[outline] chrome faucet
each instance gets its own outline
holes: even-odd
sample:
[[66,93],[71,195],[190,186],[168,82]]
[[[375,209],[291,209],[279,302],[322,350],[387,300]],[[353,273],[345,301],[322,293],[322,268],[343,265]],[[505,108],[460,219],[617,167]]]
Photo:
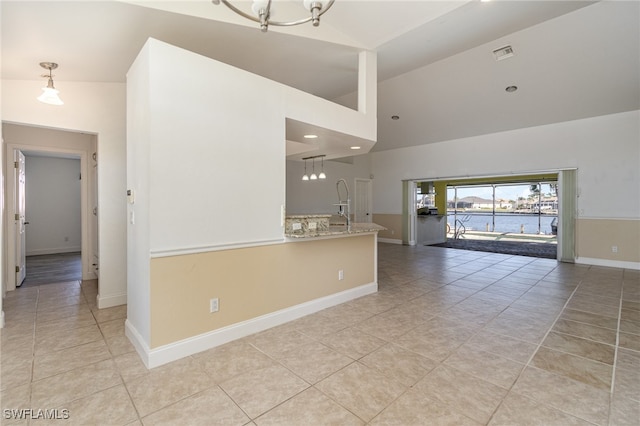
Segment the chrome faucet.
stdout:
[[[338,203],[336,204],[338,207],[338,215],[346,218],[347,231],[351,231],[350,206],[349,191],[347,183],[344,179],[339,179],[336,184],[336,188],[338,195]],[[340,190],[340,183],[342,182],[346,191],[346,198],[344,201],[341,197]],[[346,214],[345,211],[345,206],[346,208]]]

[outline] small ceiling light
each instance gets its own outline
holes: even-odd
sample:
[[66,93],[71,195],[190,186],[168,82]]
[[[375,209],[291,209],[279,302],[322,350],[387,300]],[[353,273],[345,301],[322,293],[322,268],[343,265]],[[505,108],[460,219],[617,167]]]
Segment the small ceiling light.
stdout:
[[514,85],[510,85],[512,86],[505,87],[507,88],[505,89],[508,93],[512,93],[518,90],[518,87]]
[[394,115],[390,117],[392,118],[390,119],[395,120],[399,120],[400,117],[398,115]]
[[351,146],[350,149],[354,150],[358,150],[362,148],[359,146]]
[[46,62],[41,62],[40,65],[41,67],[46,69],[49,71],[49,75],[43,74],[42,77],[48,78],[47,86],[42,88],[43,92],[37,99],[41,102],[52,105],[63,105],[64,103],[58,96],[59,91],[55,89],[54,84],[52,78],[52,70],[58,67],[58,63]]
[[308,181],[309,179],[309,177],[307,173],[307,159],[304,159],[304,163],[305,169],[304,175],[302,176],[302,180],[304,181]]
[[271,19],[272,9],[271,11],[272,0],[254,0],[251,8],[255,16],[253,16],[241,10],[237,7],[231,4],[230,0],[212,0],[213,4],[217,5],[221,2],[234,12],[248,19],[260,24],[261,32],[267,32],[269,25],[284,26],[292,26],[312,22],[313,26],[318,26],[320,21],[320,16],[327,12],[331,7],[335,0],[303,0],[303,7],[309,11],[312,16],[293,21],[284,22],[272,21]]
[[318,138],[318,136],[314,134],[307,134],[303,136],[304,138],[309,139],[313,139]]

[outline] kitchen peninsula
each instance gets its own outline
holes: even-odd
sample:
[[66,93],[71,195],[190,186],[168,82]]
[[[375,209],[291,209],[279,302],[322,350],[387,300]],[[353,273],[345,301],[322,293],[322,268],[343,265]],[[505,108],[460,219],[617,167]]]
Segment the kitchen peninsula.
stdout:
[[387,229],[379,225],[372,223],[335,223],[332,219],[334,215],[312,214],[310,215],[297,215],[287,216],[285,222],[285,236],[289,238],[309,238],[318,237],[347,236],[356,234],[375,233]]

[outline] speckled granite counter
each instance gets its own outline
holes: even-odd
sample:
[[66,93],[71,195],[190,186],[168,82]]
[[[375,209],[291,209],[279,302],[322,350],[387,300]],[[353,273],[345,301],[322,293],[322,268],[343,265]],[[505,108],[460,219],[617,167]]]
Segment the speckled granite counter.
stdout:
[[373,223],[351,223],[351,230],[347,230],[347,224],[335,225],[330,223],[330,219],[333,215],[298,215],[294,216],[287,216],[285,222],[285,236],[291,238],[306,238],[323,237],[356,234],[362,234],[368,232],[374,232],[383,231],[387,228]]

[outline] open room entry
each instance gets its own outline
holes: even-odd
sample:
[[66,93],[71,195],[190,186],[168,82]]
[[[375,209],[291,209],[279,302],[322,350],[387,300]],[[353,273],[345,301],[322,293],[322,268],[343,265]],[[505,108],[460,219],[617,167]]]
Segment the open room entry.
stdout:
[[404,207],[403,216],[405,244],[434,245],[471,250],[550,258],[572,263],[575,259],[575,226],[576,170],[567,170],[516,176],[404,181],[403,189]]
[[[19,276],[14,270],[23,254],[17,251],[17,240],[20,236],[20,221],[26,232],[24,255],[31,255],[65,253],[71,252],[80,253],[81,267],[79,279],[97,279],[97,253],[95,249],[98,236],[97,227],[97,175],[93,172],[97,163],[92,154],[97,150],[97,135],[7,123],[3,123],[3,134],[5,142],[7,197],[6,202],[7,220],[5,224],[7,257],[6,290],[11,291],[21,284]],[[31,187],[33,215],[35,221],[31,221],[31,214],[27,211],[22,220],[16,220],[18,189],[14,158],[19,158],[21,153],[26,157],[25,175],[26,190],[29,191],[29,182],[36,185]],[[27,210],[29,207],[29,192],[24,197]],[[29,238],[30,226],[33,231]],[[30,169],[33,174],[30,182]],[[52,187],[53,181],[59,182]]]

